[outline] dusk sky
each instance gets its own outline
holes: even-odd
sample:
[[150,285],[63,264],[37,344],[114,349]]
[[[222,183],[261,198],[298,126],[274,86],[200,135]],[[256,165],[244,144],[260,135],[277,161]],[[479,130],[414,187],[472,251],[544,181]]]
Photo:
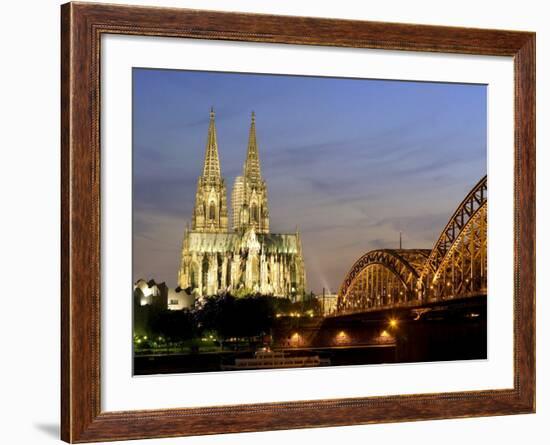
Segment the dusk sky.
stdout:
[[467,193],[486,173],[486,86],[460,84],[203,72],[171,70],[133,69],[133,76],[133,230],[133,279],[154,279],[175,288],[185,226],[191,219],[198,176],[201,172],[206,142],[210,107],[214,107],[222,174],[226,180],[228,208],[234,179],[241,173],[246,153],[251,110],[255,111],[262,174],[267,183],[270,215],[270,230],[274,233],[294,233],[297,227],[301,233],[309,291],[320,292],[323,287],[335,292],[354,261],[369,250],[381,248],[397,248],[402,230],[404,248],[431,248],[451,215]]

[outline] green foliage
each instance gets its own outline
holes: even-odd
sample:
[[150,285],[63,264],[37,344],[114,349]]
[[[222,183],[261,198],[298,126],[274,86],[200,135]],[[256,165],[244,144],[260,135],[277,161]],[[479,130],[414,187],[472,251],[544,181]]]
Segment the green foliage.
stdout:
[[[135,345],[138,349],[157,348],[162,346],[157,340],[161,337],[172,343],[187,347],[203,348],[207,345],[200,339],[213,338],[223,341],[231,338],[244,339],[250,339],[270,334],[276,322],[277,316],[285,316],[292,313],[303,314],[307,313],[311,315],[320,313],[319,303],[314,299],[298,302],[276,297],[260,295],[236,296],[227,294],[205,298],[201,304],[192,309],[176,310],[159,310],[150,306],[135,307],[135,320],[139,313],[143,312],[147,317],[140,317],[146,322],[144,326],[135,331],[134,335],[141,336],[140,343]],[[152,344],[150,340],[144,340],[144,335],[154,340]]]
[[255,296],[236,298],[231,295],[208,297],[203,306],[197,312],[197,319],[201,331],[204,330],[216,331],[221,338],[242,337],[252,337],[268,333],[271,329],[274,318],[274,308],[270,297]]
[[249,297],[254,295],[254,293],[252,290],[245,287],[243,287],[233,291],[232,295],[236,298],[240,298]]
[[176,311],[166,310],[159,313],[158,316],[153,319],[151,325],[152,330],[156,336],[162,336],[174,341],[181,341],[193,338],[197,333],[196,324],[194,318],[194,314],[188,310],[178,310]]
[[278,298],[274,298],[273,301],[274,308],[276,313],[288,314],[293,312],[300,313],[304,313],[312,310],[314,314],[319,315],[321,314],[321,306],[320,302],[316,299],[312,298],[308,298],[302,301],[293,302],[289,299]]

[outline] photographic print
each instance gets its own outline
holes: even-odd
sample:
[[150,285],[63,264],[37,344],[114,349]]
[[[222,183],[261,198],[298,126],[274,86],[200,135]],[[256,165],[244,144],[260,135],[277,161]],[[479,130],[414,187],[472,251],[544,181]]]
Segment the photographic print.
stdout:
[[133,284],[133,346],[135,375],[255,370],[487,359],[487,85],[451,83],[133,68]]

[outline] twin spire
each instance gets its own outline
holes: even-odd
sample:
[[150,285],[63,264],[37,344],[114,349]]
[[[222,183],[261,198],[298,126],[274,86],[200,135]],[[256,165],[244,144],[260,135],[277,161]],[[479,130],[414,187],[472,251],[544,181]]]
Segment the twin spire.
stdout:
[[248,144],[247,155],[244,166],[244,177],[250,180],[261,180],[261,175],[259,158],[257,142],[256,138],[255,117],[254,111],[252,111],[251,116],[251,124],[249,134],[249,139]]
[[[255,115],[252,111],[247,153],[242,176],[236,176],[231,196],[232,212],[232,228],[236,231],[245,231],[252,228],[259,233],[269,233],[269,214],[266,184],[261,175],[258,147],[256,135]],[[211,108],[203,170],[198,182],[194,208],[192,230],[225,233],[228,228],[227,198],[225,182],[221,174],[215,123],[215,113]]]
[[219,157],[215,124],[215,114],[213,108],[210,109],[210,120],[206,148],[203,170],[203,178],[208,179],[216,179],[221,178],[221,173]]
[[[215,113],[213,107],[210,110],[210,120],[202,175],[204,179],[216,180],[221,178],[221,172],[218,149],[215,122]],[[244,165],[244,177],[251,180],[261,180],[261,174],[256,133],[255,118],[255,114],[252,110],[251,117],[251,124],[249,134],[247,156]]]

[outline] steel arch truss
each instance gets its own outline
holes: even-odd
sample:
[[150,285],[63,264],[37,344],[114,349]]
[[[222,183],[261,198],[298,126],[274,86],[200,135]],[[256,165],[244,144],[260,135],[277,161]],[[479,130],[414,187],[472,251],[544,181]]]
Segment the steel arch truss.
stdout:
[[342,314],[367,311],[404,306],[418,306],[424,303],[486,294],[487,282],[487,177],[485,176],[469,193],[452,216],[431,251],[418,249],[396,250],[387,249],[370,251],[361,257],[350,270],[340,288],[338,296],[337,311]]
[[428,263],[421,276],[419,288],[422,289],[422,299],[432,301],[461,297],[473,296],[486,294],[487,284],[487,202],[480,206],[463,227],[461,231],[447,250],[445,256],[438,262],[438,266],[435,272]]
[[391,307],[409,302],[416,299],[416,285],[420,277],[420,273],[430,251],[426,250],[398,250],[385,249],[371,251],[361,257],[354,265],[346,277],[339,291],[338,312],[354,312],[378,309],[384,307]]
[[460,234],[477,211],[487,203],[487,176],[484,176],[469,193],[459,206],[445,227],[430,254],[427,265],[435,272],[439,269],[442,262],[451,248],[455,243]]

